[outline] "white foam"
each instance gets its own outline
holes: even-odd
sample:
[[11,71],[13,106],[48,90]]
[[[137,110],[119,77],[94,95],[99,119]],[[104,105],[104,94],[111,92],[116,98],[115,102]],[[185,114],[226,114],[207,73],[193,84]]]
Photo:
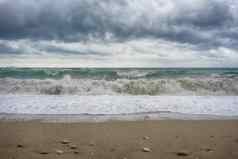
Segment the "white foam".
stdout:
[[109,80],[82,79],[72,78],[70,76],[66,76],[62,79],[22,79],[6,78],[0,79],[0,94],[3,95],[11,94],[18,95],[60,95],[121,95],[187,95],[185,96],[193,95],[202,96],[206,95],[210,96],[214,96],[218,95],[223,96],[233,95],[238,95],[238,78],[195,78],[155,79],[139,79],[131,80],[127,79]]
[[105,95],[101,96],[94,96],[62,95],[58,96],[42,95],[0,95],[0,113],[27,114],[90,114],[94,115],[99,114],[109,115],[145,113],[154,112],[162,112],[166,111],[179,113],[192,114],[207,114],[211,115],[232,116],[238,116],[238,96],[109,96]]

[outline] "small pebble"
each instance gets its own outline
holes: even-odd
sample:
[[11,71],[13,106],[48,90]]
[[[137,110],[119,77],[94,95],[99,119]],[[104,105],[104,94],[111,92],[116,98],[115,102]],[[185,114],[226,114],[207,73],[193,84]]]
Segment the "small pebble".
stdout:
[[60,155],[64,153],[62,150],[56,150],[56,154]]
[[68,140],[62,140],[61,143],[64,144],[69,144],[71,142]]
[[49,152],[43,151],[41,151],[40,154],[44,155],[49,154]]
[[90,142],[89,145],[90,146],[94,146],[97,145],[93,142]]
[[213,149],[209,148],[203,148],[201,149],[207,152],[213,152]]
[[184,150],[182,151],[176,152],[177,156],[187,156],[191,154],[187,151],[185,150]]
[[18,148],[22,148],[25,147],[21,144],[18,144],[17,146]]
[[146,147],[145,147],[141,150],[144,152],[151,152],[151,149]]
[[145,140],[149,140],[151,138],[148,136],[144,136],[143,139]]
[[76,154],[79,154],[79,151],[75,151],[72,153]]
[[72,144],[68,146],[71,148],[69,149],[77,149],[77,145]]

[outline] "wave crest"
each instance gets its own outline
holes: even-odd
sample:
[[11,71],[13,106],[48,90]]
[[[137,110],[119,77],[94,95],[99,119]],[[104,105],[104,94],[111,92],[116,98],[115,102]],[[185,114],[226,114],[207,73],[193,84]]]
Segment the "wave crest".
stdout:
[[0,94],[41,94],[58,95],[62,94],[85,95],[139,95],[238,95],[238,78],[210,78],[178,78],[170,79],[172,78],[156,79],[130,79],[104,80],[84,79],[72,78],[68,74],[61,79],[26,79],[4,78],[0,79]]

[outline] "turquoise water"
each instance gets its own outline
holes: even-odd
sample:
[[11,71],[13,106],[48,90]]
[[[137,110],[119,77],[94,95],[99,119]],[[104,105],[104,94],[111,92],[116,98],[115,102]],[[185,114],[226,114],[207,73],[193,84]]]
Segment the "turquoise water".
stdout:
[[9,78],[32,79],[45,79],[49,78],[58,79],[62,78],[67,75],[71,76],[73,78],[80,78],[101,79],[111,80],[122,79],[144,79],[167,78],[185,77],[208,76],[228,76],[233,77],[238,76],[238,68],[0,68],[0,78],[4,78],[11,77]]

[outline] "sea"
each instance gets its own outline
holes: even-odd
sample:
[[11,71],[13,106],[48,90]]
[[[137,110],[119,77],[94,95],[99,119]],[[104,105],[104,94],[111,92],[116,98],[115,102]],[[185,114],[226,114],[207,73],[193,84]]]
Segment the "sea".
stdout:
[[78,116],[78,118],[87,120],[91,119],[98,120],[99,118],[108,119],[114,118],[119,119],[136,119],[173,118],[198,118],[206,116],[212,118],[226,118],[224,117],[232,118],[238,116],[238,68],[23,68],[7,67],[5,68],[0,68],[0,117],[4,118],[9,117],[13,114],[24,118],[24,116],[37,116],[43,118],[54,116]]

